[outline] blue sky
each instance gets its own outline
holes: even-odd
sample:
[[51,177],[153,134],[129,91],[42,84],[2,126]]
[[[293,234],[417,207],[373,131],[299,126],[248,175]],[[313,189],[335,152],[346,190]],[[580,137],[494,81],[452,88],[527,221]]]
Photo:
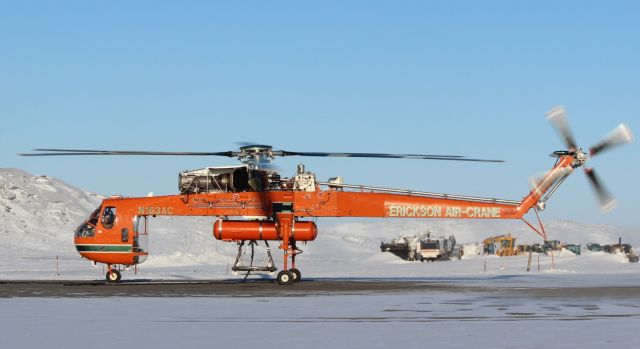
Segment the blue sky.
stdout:
[[[321,179],[341,175],[350,183],[520,200],[528,191],[528,178],[553,166],[549,153],[563,147],[544,115],[555,105],[565,104],[578,143],[586,149],[622,121],[640,133],[640,26],[637,20],[640,7],[637,2],[541,1],[337,1],[111,2],[3,2],[0,6],[0,167],[18,167],[33,173],[52,175],[84,189],[105,194],[143,195],[176,193],[178,170],[237,163],[228,158],[20,158],[14,154],[40,147],[193,151],[235,150],[237,141],[268,143],[285,150],[454,154],[507,160],[504,164],[449,163],[409,160],[286,158],[277,161],[284,174],[290,176],[301,161]],[[636,214],[640,193],[636,178],[639,171],[638,142],[593,159],[590,163],[618,199],[618,209],[602,216],[583,174],[575,173],[552,198],[544,218],[640,227]]]

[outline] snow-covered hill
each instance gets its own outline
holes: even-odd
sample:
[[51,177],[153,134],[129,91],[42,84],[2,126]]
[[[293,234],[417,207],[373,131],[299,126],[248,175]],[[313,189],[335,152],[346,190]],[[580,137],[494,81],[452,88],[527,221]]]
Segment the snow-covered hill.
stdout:
[[0,169],[0,247],[4,254],[9,250],[26,253],[48,253],[52,251],[58,251],[62,253],[75,250],[72,239],[72,233],[75,227],[81,223],[87,215],[99,205],[102,198],[98,195],[85,192],[49,176],[35,176],[18,169]]
[[[398,235],[412,234],[428,230],[435,234],[454,234],[459,243],[479,242],[489,236],[510,233],[518,237],[518,242],[540,242],[540,238],[521,221],[402,220],[379,220],[350,220],[325,222],[319,221],[319,235],[316,241],[300,246],[305,252],[299,259],[299,266],[307,276],[397,276],[472,275],[484,272],[484,261],[488,260],[487,272],[522,272],[526,263],[525,256],[508,258],[473,256],[460,261],[423,264],[403,261],[388,253],[381,253],[379,247],[381,240],[389,240]],[[63,276],[94,278],[102,273],[102,267],[94,269],[78,255],[73,244],[73,230],[100,204],[101,196],[83,191],[51,177],[34,175],[15,169],[0,169],[0,278],[42,278]],[[236,245],[217,241],[210,235],[214,217],[159,217],[150,222],[150,257],[140,268],[145,277],[206,278],[227,276],[236,251]],[[623,240],[636,246],[640,245],[640,231],[601,225],[587,225],[553,220],[545,225],[550,238],[573,243],[615,243],[620,235]],[[580,256],[560,256],[561,260],[554,271],[577,272],[581,273],[638,272],[638,264],[628,265],[622,257],[599,253],[587,253]],[[541,265],[548,270],[551,265],[551,259],[543,255]],[[273,243],[272,247],[278,266],[281,256]]]

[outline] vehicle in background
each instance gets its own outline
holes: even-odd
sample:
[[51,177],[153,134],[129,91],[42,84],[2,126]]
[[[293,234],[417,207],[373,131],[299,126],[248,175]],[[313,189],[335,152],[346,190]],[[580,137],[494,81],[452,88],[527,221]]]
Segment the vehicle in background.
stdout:
[[454,236],[444,237],[446,236],[432,237],[430,232],[405,236],[400,236],[389,242],[381,242],[380,248],[382,252],[390,252],[403,259],[410,261],[425,261],[448,260],[452,257],[461,257],[463,252],[460,246],[456,246],[456,241]]
[[516,237],[512,237],[511,234],[507,234],[498,236],[490,237],[483,241],[484,249],[484,254],[488,254],[502,256],[513,256],[517,254],[516,243]]
[[456,250],[456,241],[454,236],[445,237],[444,236],[432,238],[428,232],[426,237],[419,240],[416,247],[416,259],[422,262],[427,261],[448,260],[456,254],[456,257],[461,258],[461,251],[458,247]]

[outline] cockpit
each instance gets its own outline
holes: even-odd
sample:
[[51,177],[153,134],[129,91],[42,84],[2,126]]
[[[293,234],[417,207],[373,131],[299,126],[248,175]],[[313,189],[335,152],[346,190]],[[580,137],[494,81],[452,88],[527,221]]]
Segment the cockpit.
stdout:
[[84,222],[77,227],[75,231],[75,237],[78,238],[95,237],[95,230],[99,221],[104,229],[112,229],[116,221],[116,216],[117,208],[113,206],[108,206],[101,210],[102,206],[93,211],[89,218]]
[[100,214],[100,206],[90,215],[89,219],[84,222],[78,226],[75,232],[75,238],[95,237],[95,228],[98,222]]
[[88,219],[77,227],[75,231],[75,241],[76,248],[81,255],[94,261],[110,264],[135,265],[143,262],[148,254],[148,233],[149,217],[145,215],[127,215],[126,211],[118,207],[118,203],[113,201],[105,201],[102,205],[92,212]]

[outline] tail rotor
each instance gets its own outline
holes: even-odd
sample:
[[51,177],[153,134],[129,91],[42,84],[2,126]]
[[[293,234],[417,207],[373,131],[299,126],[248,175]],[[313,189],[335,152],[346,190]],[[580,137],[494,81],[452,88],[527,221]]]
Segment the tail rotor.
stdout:
[[[595,145],[589,148],[589,153],[583,152],[582,148],[578,147],[573,136],[568,123],[565,110],[563,106],[558,106],[547,113],[547,118],[555,129],[567,147],[566,151],[557,151],[553,153],[557,156],[573,156],[574,160],[572,164],[573,168],[581,167],[591,158],[615,147],[632,142],[634,137],[630,128],[625,124],[620,124]],[[616,201],[596,174],[594,168],[585,168],[585,172],[596,195],[602,212],[607,212],[615,207]]]

